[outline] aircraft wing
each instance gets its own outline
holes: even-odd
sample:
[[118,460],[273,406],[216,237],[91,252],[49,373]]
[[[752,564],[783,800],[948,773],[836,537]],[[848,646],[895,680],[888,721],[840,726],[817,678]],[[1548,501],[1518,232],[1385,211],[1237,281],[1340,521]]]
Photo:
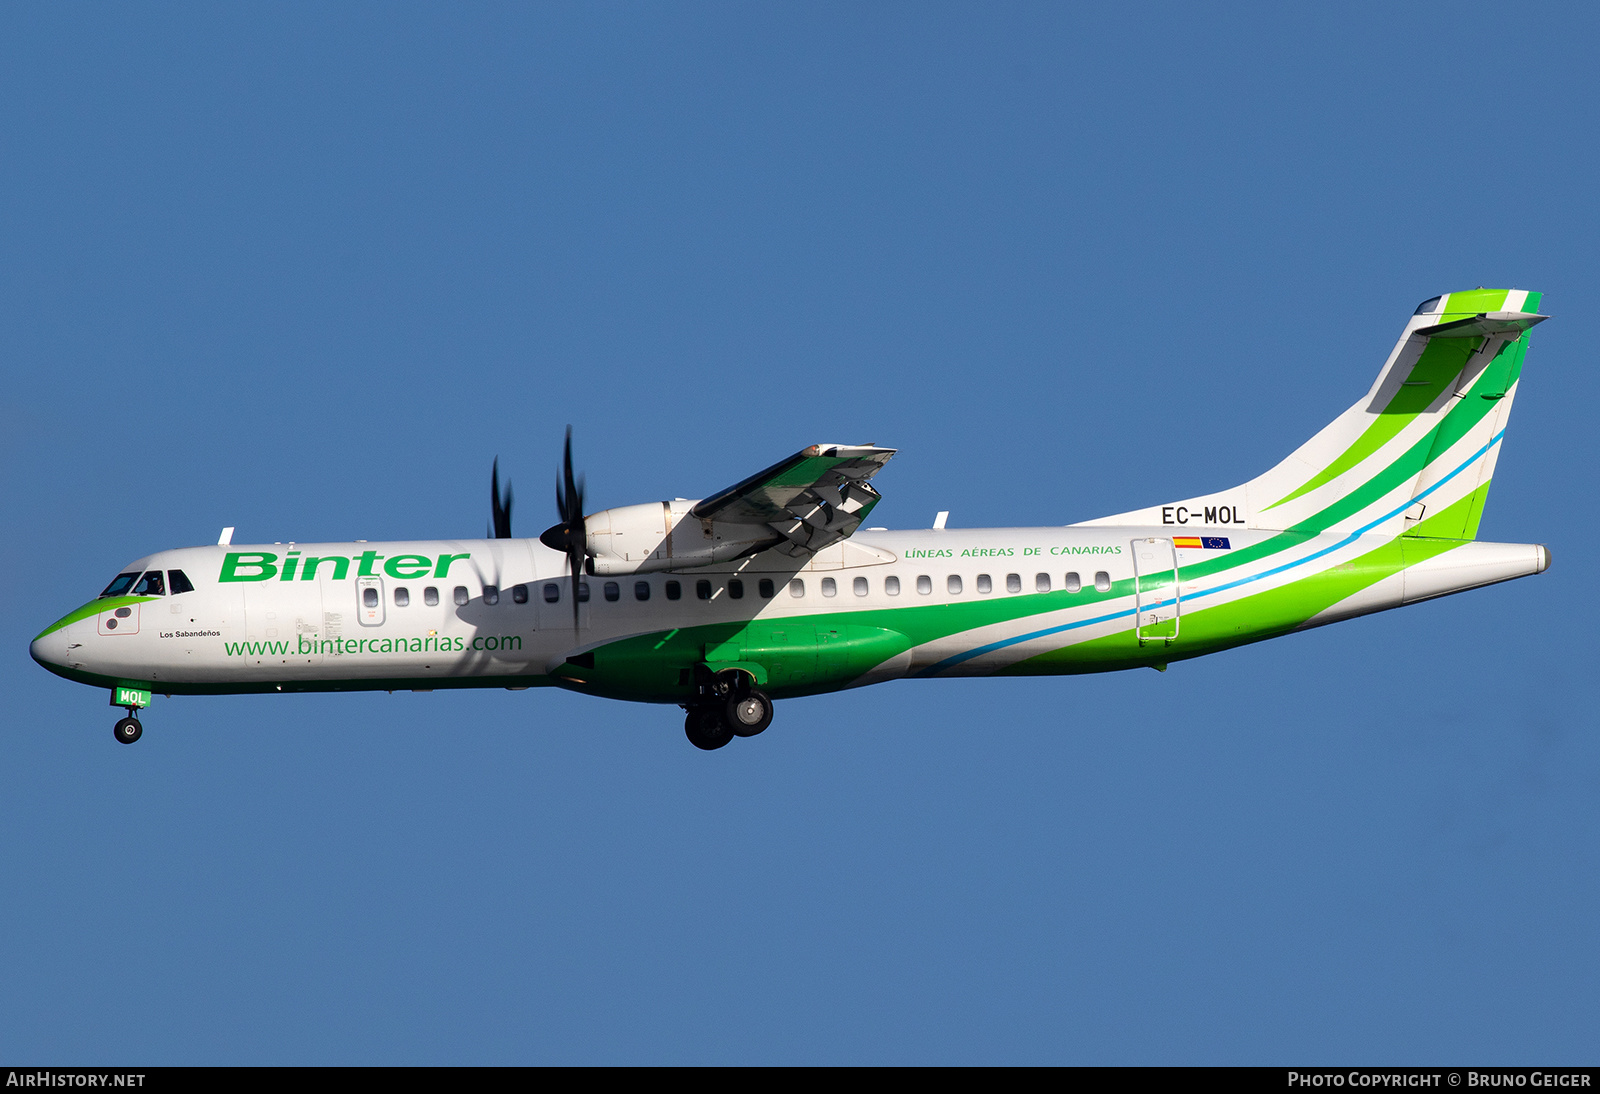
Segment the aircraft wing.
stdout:
[[743,525],[766,525],[784,538],[774,549],[793,556],[814,552],[852,535],[882,496],[867,483],[895,453],[894,449],[854,445],[813,445],[748,478],[697,503],[690,512],[697,519]]

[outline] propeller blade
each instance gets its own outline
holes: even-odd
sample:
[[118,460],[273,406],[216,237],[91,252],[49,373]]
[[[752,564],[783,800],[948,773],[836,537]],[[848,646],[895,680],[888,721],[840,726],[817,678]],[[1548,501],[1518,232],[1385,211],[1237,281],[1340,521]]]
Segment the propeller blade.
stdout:
[[568,529],[567,546],[575,633],[579,627],[579,589],[582,571],[586,558],[587,539],[583,507],[584,501],[584,482],[575,478],[572,455],[572,432],[569,424],[567,429],[564,448],[563,471],[566,498],[563,515]]
[[587,557],[587,541],[584,514],[584,479],[575,475],[572,456],[571,428],[569,424],[566,434],[562,470],[557,480],[556,495],[557,507],[561,522],[542,533],[539,538],[546,547],[565,552],[570,576],[570,597],[573,607],[574,629],[579,627],[579,593],[580,581]]
[[491,538],[512,538],[511,528],[512,491],[509,481],[502,496],[498,481],[498,457],[495,457],[491,477],[491,521],[489,532]]

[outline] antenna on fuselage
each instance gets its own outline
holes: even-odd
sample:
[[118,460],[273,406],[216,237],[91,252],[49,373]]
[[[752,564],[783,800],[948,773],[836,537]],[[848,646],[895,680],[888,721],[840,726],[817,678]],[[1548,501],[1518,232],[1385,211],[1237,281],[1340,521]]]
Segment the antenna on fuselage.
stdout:
[[224,546],[231,545],[231,541],[235,530],[235,526],[227,526],[222,529],[217,545]]

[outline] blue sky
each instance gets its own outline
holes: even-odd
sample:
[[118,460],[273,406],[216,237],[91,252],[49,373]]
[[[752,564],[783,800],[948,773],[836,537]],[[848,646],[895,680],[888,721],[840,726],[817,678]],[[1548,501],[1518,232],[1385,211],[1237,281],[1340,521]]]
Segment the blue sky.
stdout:
[[[1588,6],[1422,6],[706,5],[12,8],[0,15],[0,449],[12,594],[0,604],[10,716],[0,728],[0,1059],[33,1062],[1593,1063],[1600,980],[1600,784],[1586,555],[1595,544],[1596,378],[1581,341],[1597,319],[1595,16]],[[898,526],[1062,524],[1228,486],[1266,469],[1364,392],[1418,300],[1483,283],[1546,293],[1481,536],[1551,545],[1548,574],[1152,672],[1042,680],[906,682],[783,704],[766,735],[708,755],[686,745],[678,712],[547,691],[157,699],[137,748],[116,747],[104,694],[48,676],[27,658],[27,640],[141,554],[239,529],[240,542],[479,535],[493,457],[516,484],[516,529],[530,535],[555,520],[550,488],[569,421],[594,507],[709,493],[818,440],[895,445],[874,521]]]

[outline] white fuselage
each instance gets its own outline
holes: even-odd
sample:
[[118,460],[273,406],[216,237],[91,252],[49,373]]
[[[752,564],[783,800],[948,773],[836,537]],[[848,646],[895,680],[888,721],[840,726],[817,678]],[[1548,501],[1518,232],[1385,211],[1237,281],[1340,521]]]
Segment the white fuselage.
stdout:
[[[565,557],[532,539],[210,546],[162,551],[130,565],[126,571],[183,571],[195,589],[140,600],[89,614],[36,640],[35,657],[79,675],[146,682],[156,691],[298,690],[303,687],[525,686],[567,682],[550,676],[571,657],[625,638],[714,625],[841,615],[891,628],[906,610],[943,607],[952,622],[917,635],[909,648],[850,681],[857,684],[915,674],[984,675],[1061,644],[1132,632],[1141,623],[1168,627],[1160,647],[1173,658],[1186,657],[1181,615],[1287,584],[1317,570],[1346,566],[1372,550],[1379,537],[1315,535],[1263,563],[1190,578],[1227,552],[1173,546],[1174,528],[1072,527],[862,532],[800,564],[773,552],[709,568],[582,578],[589,595],[574,617]],[[1434,561],[1380,580],[1310,621],[1321,623],[1542,570],[1548,556],[1537,546],[1470,543]],[[1236,552],[1281,532],[1212,528]],[[1177,569],[1176,596],[1170,578],[1144,589],[1136,579],[1142,553],[1144,574]],[[997,602],[1044,595],[1040,610]],[[1118,584],[1124,595],[1103,595]]]

